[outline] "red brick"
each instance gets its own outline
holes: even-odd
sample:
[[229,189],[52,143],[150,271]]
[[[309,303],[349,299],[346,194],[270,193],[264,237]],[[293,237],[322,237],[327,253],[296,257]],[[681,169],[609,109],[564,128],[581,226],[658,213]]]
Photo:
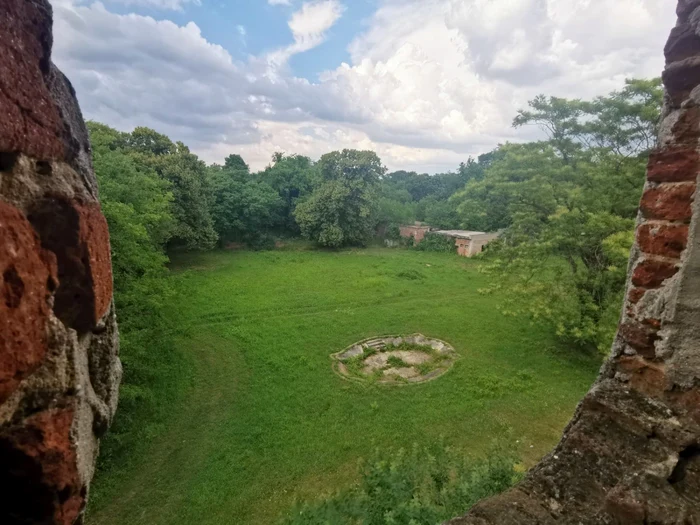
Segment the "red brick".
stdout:
[[646,292],[646,290],[642,288],[632,288],[629,292],[628,297],[628,301],[633,304],[637,304],[642,298]]
[[82,332],[91,330],[106,312],[112,297],[112,280],[109,238],[107,223],[97,203],[81,203],[67,200],[59,196],[38,202],[28,217],[41,239],[43,246],[56,254],[60,284],[55,294],[54,313],[65,325]]
[[687,245],[689,232],[689,228],[687,224],[651,224],[647,223],[640,226],[637,231],[637,239],[640,249],[647,254],[661,255],[666,257],[679,258],[681,254]]
[[107,221],[101,211],[99,204],[95,203],[87,205],[75,205],[80,217],[80,242],[85,248],[89,262],[94,301],[94,321],[96,322],[104,316],[110,305],[113,293],[113,281],[111,264],[110,241]]
[[642,325],[635,322],[630,321],[620,326],[620,333],[628,345],[638,351],[641,356],[650,359],[655,359],[655,350],[654,343],[658,338],[657,330]]
[[[72,409],[49,409],[26,418],[20,423],[7,429],[0,436],[4,448],[2,457],[24,457],[27,464],[31,464],[32,468],[26,468],[23,474],[31,484],[31,490],[48,497],[42,498],[42,503],[49,506],[40,510],[50,514],[40,522],[61,525],[73,525],[85,503],[85,497],[77,466],[77,456],[71,438],[74,413]],[[31,511],[24,509],[27,516],[32,516]],[[25,494],[23,498],[30,498],[32,494]]]
[[661,185],[649,188],[644,192],[640,205],[643,215],[649,219],[654,219],[674,221],[689,221],[692,216],[691,205],[696,186],[694,183],[682,183],[684,184],[666,185]]
[[672,182],[695,181],[697,177],[700,164],[700,156],[695,149],[688,147],[671,147],[654,152],[650,155],[647,174],[647,179],[652,182]]
[[39,239],[24,215],[15,207],[0,201],[0,403],[4,402],[24,378],[31,374],[42,362],[47,350],[46,327],[50,313],[50,297],[56,286],[56,263],[52,255],[42,249]]
[[31,2],[24,0],[7,0],[2,3],[2,15],[0,19],[0,112],[2,123],[0,127],[0,152],[20,151],[28,155],[42,159],[63,158],[65,153],[63,138],[63,125],[46,83],[51,44],[51,18],[42,2]]
[[632,278],[632,282],[636,287],[653,288],[658,288],[667,279],[675,275],[679,270],[678,266],[670,262],[645,259],[638,264],[634,270]]

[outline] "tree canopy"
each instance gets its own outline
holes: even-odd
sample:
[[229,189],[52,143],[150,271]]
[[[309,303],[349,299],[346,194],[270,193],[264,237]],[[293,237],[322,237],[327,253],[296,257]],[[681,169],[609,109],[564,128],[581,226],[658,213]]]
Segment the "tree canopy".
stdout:
[[375,152],[367,151],[345,150],[341,152],[333,152],[322,156],[317,165],[318,172],[322,182],[309,198],[298,205],[295,211],[295,217],[300,227],[302,235],[325,247],[338,247],[348,245],[364,245],[372,235],[376,224],[377,190],[381,176],[386,172]]

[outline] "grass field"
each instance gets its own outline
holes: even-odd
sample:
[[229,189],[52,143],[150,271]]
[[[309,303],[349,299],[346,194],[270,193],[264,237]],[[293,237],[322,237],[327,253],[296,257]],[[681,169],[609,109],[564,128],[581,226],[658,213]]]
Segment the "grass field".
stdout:
[[[166,405],[170,413],[166,424],[158,426],[151,439],[136,446],[127,461],[97,478],[87,523],[95,525],[273,524],[299,498],[316,498],[356,481],[358,461],[376,449],[427,443],[441,438],[475,456],[485,453],[495,439],[517,444],[527,466],[551,448],[595,375],[600,362],[560,349],[547,329],[501,315],[495,310],[498,298],[478,293],[484,279],[475,262],[451,255],[379,248],[336,252],[294,251],[209,253],[178,258],[174,261],[172,278],[179,296],[168,309],[178,325],[172,357],[181,369]],[[437,380],[423,384],[395,387],[350,382],[333,373],[329,355],[372,335],[416,333],[448,341],[462,355],[451,370]]]

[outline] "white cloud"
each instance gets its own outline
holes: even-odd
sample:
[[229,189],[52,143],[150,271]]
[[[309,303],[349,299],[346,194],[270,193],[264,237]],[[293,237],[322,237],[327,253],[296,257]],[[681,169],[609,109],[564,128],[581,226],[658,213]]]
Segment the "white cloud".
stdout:
[[140,6],[171,10],[182,11],[185,5],[192,4],[199,6],[201,5],[201,0],[110,0],[113,2],[123,4],[129,6]]
[[55,60],[74,83],[85,115],[126,130],[138,125],[148,125],[187,143],[207,160],[220,162],[230,152],[240,152],[254,168],[264,167],[275,150],[314,156],[342,147],[375,149],[390,169],[452,170],[469,155],[484,153],[502,141],[527,139],[529,130],[513,130],[510,125],[517,110],[538,93],[570,97],[593,97],[621,87],[626,76],[657,77],[663,66],[662,48],[676,17],[668,0],[583,0],[383,0],[364,31],[349,45],[350,61],[320,75],[318,83],[294,77],[286,64],[290,56],[322,44],[345,9],[337,0],[307,2],[288,20],[294,42],[284,49],[238,64],[225,49],[206,40],[195,23],[180,25],[143,16],[114,14],[98,3],[87,6],[55,0]]
[[313,49],[325,41],[327,31],[333,26],[342,15],[345,9],[338,0],[320,0],[318,1],[304,3],[301,9],[294,13],[288,23],[294,39],[294,43],[269,55],[268,62],[274,66],[282,66],[292,55]]
[[286,6],[291,5],[291,1],[289,0],[268,0],[268,4],[271,5],[275,6],[276,5],[284,5]]

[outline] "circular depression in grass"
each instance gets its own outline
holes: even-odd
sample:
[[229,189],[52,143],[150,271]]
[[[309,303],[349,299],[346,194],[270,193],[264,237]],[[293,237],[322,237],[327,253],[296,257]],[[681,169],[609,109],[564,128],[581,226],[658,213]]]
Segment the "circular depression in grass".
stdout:
[[453,347],[444,341],[419,334],[413,334],[406,336],[386,336],[369,338],[353,344],[340,352],[332,354],[334,370],[342,377],[350,380],[395,385],[422,383],[439,377],[449,370],[459,357]]

